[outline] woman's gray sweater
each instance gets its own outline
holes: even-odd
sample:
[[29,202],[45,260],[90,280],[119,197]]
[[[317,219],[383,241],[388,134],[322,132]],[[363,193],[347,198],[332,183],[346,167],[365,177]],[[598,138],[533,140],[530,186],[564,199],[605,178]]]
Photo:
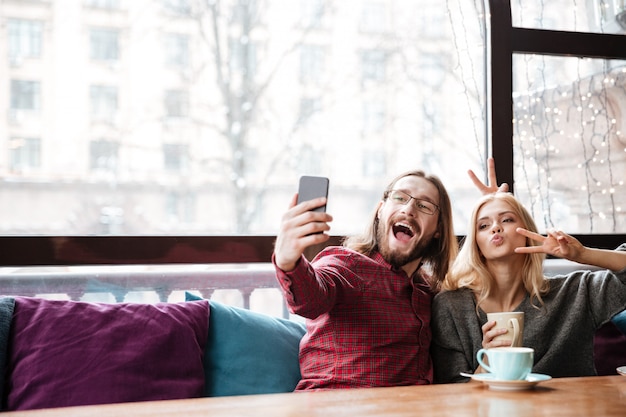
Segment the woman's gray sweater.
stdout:
[[[596,330],[618,313],[626,309],[626,269],[616,273],[609,271],[577,271],[566,275],[549,278],[550,290],[543,298],[545,305],[537,307],[531,305],[528,295],[514,311],[525,312],[523,346],[534,348],[534,366],[532,372],[545,374],[555,377],[582,376],[595,375],[593,337]],[[431,349],[434,365],[435,383],[463,382],[469,379],[459,376],[460,371],[473,373],[478,366],[475,353],[482,347],[482,334],[481,327],[487,320],[485,312],[479,309],[477,314],[475,298],[471,290],[465,288],[440,293],[434,298],[432,319],[433,339]]]

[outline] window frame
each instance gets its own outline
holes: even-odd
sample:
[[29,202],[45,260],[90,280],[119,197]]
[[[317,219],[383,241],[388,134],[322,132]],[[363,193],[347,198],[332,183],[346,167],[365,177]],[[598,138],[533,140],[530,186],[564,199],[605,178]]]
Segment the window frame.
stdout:
[[[487,108],[486,129],[488,141],[487,148],[496,161],[496,174],[499,181],[508,183],[513,193],[515,184],[514,177],[513,139],[514,135],[513,116],[513,54],[530,54],[626,60],[626,35],[621,35],[521,28],[512,25],[510,0],[488,0],[488,8],[487,55],[490,80]],[[600,248],[613,249],[626,241],[626,234],[578,234],[573,235],[586,245]]]
[[[218,263],[246,263],[267,262],[271,260],[275,236],[233,236],[0,236],[0,266],[30,266],[136,264]],[[489,76],[486,128],[487,152],[497,160],[496,172],[498,179],[514,188],[513,165],[513,136],[512,59],[514,53],[557,55],[615,59],[626,59],[626,36],[618,35],[518,28],[512,26],[510,0],[490,0],[485,2],[489,9],[487,52],[490,64],[487,69]],[[626,241],[626,234],[574,235],[585,244],[596,247],[611,249]],[[305,254],[309,259],[327,245],[336,245],[341,243],[342,236],[332,236],[328,242],[306,249]]]

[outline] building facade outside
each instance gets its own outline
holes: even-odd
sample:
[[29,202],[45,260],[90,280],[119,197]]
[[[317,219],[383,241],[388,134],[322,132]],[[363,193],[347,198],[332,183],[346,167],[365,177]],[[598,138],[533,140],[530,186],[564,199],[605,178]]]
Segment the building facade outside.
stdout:
[[[332,233],[340,235],[361,230],[385,185],[395,174],[420,167],[441,177],[453,196],[457,233],[463,233],[476,192],[467,179],[466,169],[483,170],[486,145],[486,120],[483,1],[343,0],[234,0],[218,2],[194,0],[50,0],[32,1],[6,0],[0,3],[0,79],[0,215],[0,234],[106,235],[129,234],[274,234],[301,175],[322,175],[331,178],[329,209],[335,217]],[[625,156],[623,136],[624,82],[619,63],[595,66],[590,74],[581,75],[576,64],[547,64],[520,60],[515,102],[522,105],[516,115],[516,188],[546,226],[556,223],[572,233],[624,231],[623,173]],[[546,149],[562,148],[562,153],[529,154],[522,121],[531,114],[566,114],[579,89],[599,74],[614,75],[614,81],[595,89],[599,103],[607,103],[601,133],[583,128],[586,120],[561,117],[556,138],[547,117],[533,123],[532,137],[547,141]],[[570,0],[514,3],[514,22],[541,26],[563,21],[568,30],[604,30],[609,12],[561,14],[555,2],[569,9]],[[594,142],[599,133],[610,146],[599,169],[583,176],[605,186],[581,188],[581,177],[569,175],[572,159],[586,166],[590,157],[578,149]],[[559,90],[561,85],[571,86],[575,94],[548,104],[527,99]],[[592,205],[582,201],[581,191],[595,197]],[[598,10],[596,2],[586,2],[586,11]],[[622,10],[611,3],[611,17]],[[578,146],[567,139],[578,135]],[[536,74],[543,83],[532,84]]]

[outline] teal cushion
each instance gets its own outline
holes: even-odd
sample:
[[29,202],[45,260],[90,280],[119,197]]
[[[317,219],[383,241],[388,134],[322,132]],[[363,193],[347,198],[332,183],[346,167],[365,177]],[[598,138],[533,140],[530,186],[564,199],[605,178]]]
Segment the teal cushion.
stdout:
[[617,326],[622,333],[626,334],[626,310],[625,310],[613,317],[611,321]]
[[[296,322],[278,318],[244,309],[229,306],[210,300],[210,308],[208,338],[204,356],[205,384],[204,396],[222,396],[289,392],[293,391],[301,377],[299,366],[299,343],[305,332],[305,325]],[[190,293],[186,293],[186,301],[200,300],[202,298]]]
[[[9,333],[14,310],[15,299],[11,297],[2,297],[0,300],[0,375],[5,375],[7,367],[9,337]],[[0,399],[4,399],[4,389],[5,379],[0,377]],[[4,401],[0,407],[0,411],[5,410]]]

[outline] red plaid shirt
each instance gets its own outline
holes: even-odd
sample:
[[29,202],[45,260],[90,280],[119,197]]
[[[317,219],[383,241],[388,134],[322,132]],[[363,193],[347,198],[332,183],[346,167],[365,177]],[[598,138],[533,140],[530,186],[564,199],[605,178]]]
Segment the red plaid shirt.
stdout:
[[430,319],[432,293],[422,276],[422,268],[411,280],[403,270],[395,270],[377,253],[369,257],[343,247],[328,247],[310,263],[302,256],[295,270],[288,273],[276,268],[277,278],[291,312],[307,318],[307,331],[300,345],[300,363],[302,378],[295,389],[344,388],[424,384],[432,383],[433,371],[429,350],[431,340]]

